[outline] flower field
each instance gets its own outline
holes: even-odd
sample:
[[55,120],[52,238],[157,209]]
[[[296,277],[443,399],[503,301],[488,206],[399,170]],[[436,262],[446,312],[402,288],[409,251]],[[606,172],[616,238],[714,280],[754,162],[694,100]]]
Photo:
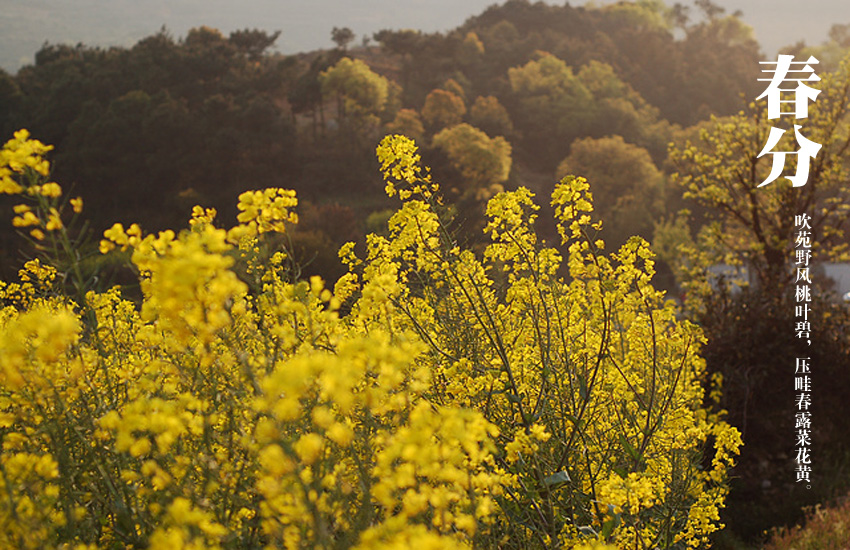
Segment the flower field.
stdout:
[[84,198],[69,198],[51,178],[47,147],[21,130],[0,151],[0,191],[16,198],[14,224],[31,240],[33,253],[16,280],[0,283],[0,548],[296,549],[485,548],[643,549],[700,547],[720,525],[718,515],[727,492],[726,476],[742,441],[712,405],[721,380],[706,381],[699,328],[678,318],[675,306],[651,285],[654,253],[637,237],[612,254],[596,239],[590,185],[582,178],[566,177],[551,196],[561,243],[545,243],[534,232],[538,209],[528,189],[499,193],[487,203],[487,247],[465,247],[411,139],[388,135],[376,149],[388,194],[400,200],[385,236],[370,234],[364,247],[347,244],[339,252],[349,271],[333,285],[316,277],[299,281],[286,246],[287,229],[297,221],[295,192],[273,188],[241,194],[237,226],[222,228],[213,210],[196,206],[186,229],[149,234],[128,220],[105,231],[98,253],[128,257],[138,277],[139,295],[101,285],[76,231],[84,215]]

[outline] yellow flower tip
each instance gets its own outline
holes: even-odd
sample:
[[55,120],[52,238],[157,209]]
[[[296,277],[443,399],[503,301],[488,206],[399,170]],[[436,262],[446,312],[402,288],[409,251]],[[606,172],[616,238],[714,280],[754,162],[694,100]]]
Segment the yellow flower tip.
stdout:
[[352,429],[346,425],[341,423],[334,423],[327,431],[326,436],[333,442],[342,447],[346,447],[350,444],[354,437],[354,433]]
[[324,439],[320,435],[313,433],[302,435],[299,439],[293,446],[295,451],[303,462],[308,465],[314,463],[319,457],[322,452],[324,444]]
[[62,192],[61,186],[57,183],[53,182],[43,184],[40,189],[40,193],[44,196],[50,198],[57,198],[61,196]]
[[104,231],[104,237],[113,241],[118,239],[124,235],[124,231],[123,224],[119,223],[114,223],[112,227]]
[[64,226],[59,216],[58,212],[55,208],[51,208],[49,214],[48,221],[45,227],[48,231],[52,231],[60,229]]
[[83,208],[83,201],[81,197],[77,197],[70,200],[70,203],[74,212],[74,213],[78,214],[82,212]]
[[114,243],[110,241],[106,240],[101,240],[99,244],[99,250],[102,254],[106,254],[116,248]]
[[13,218],[12,223],[14,227],[28,227],[40,225],[40,221],[32,211],[27,210],[20,215]]
[[8,194],[10,195],[19,194],[23,192],[23,188],[13,180],[7,176],[2,176],[2,168],[0,168],[0,193]]

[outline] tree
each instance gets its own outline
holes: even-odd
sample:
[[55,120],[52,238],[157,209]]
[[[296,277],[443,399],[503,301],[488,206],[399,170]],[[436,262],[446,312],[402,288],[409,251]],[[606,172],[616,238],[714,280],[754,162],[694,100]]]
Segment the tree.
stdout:
[[235,31],[228,39],[215,29],[201,28],[190,31],[184,40],[175,41],[164,30],[137,43],[131,48],[94,49],[85,47],[46,47],[39,57],[42,65],[27,67],[17,77],[23,95],[20,115],[32,121],[33,130],[62,144],[55,170],[57,179],[73,182],[97,216],[92,222],[97,230],[107,228],[117,219],[130,217],[149,229],[166,227],[184,219],[196,199],[228,216],[232,207],[230,197],[249,181],[283,179],[294,154],[291,114],[282,98],[294,77],[293,60],[270,61],[260,57],[278,34],[252,30]]
[[507,111],[495,96],[480,96],[475,99],[469,113],[469,119],[472,125],[481,129],[489,135],[497,136],[495,135],[508,136],[514,132],[513,124]]
[[670,17],[671,23],[675,28],[685,30],[687,27],[690,20],[690,7],[677,2],[671,7]]
[[402,88],[406,94],[410,94],[412,71],[412,66],[414,57],[425,45],[426,39],[420,31],[408,29],[397,31],[384,29],[373,34],[373,38],[380,43],[383,50],[390,54],[397,55],[401,58],[402,69],[401,74],[401,82]]
[[502,20],[486,29],[480,38],[484,41],[481,46],[481,52],[485,51],[499,55],[508,52],[520,40],[521,36],[516,26],[510,21],[506,19]]
[[469,67],[473,66],[480,62],[481,58],[485,51],[483,44],[476,33],[469,31],[466,35],[460,47],[458,56],[462,64]]
[[[769,129],[782,123],[767,119],[766,110],[754,104],[735,116],[712,119],[711,125],[700,132],[700,143],[671,148],[670,159],[677,171],[673,178],[685,191],[685,198],[694,200],[704,211],[699,237],[701,258],[697,263],[697,248],[691,248],[690,266],[718,263],[744,264],[750,269],[761,288],[782,289],[792,275],[788,267],[795,233],[794,215],[810,214],[815,253],[822,258],[839,256],[848,250],[843,231],[850,206],[850,190],[846,187],[850,172],[850,133],[847,128],[850,114],[850,58],[844,61],[838,71],[824,75],[817,87],[823,91],[809,107],[809,115],[803,126],[804,136],[823,146],[811,163],[808,183],[795,189],[783,178],[759,189],[771,168],[771,155],[758,156],[766,144]],[[777,146],[777,151],[796,151],[799,147],[790,137]],[[795,155],[786,155],[785,174],[792,174],[796,168]]]
[[664,121],[659,121],[659,110],[648,104],[643,97],[617,75],[612,66],[606,63],[593,60],[580,68],[577,74],[579,81],[591,92],[593,99],[591,114],[593,121],[588,127],[587,135],[597,138],[614,135],[622,136],[625,140],[648,149],[656,162],[660,162],[666,157],[666,148],[669,141],[669,124]]
[[[668,89],[675,89],[677,95],[689,98],[685,103],[670,97],[671,104],[676,104],[677,112],[668,119],[688,125],[714,114],[720,116],[733,114],[745,107],[746,101],[741,101],[741,94],[748,98],[760,94],[758,62],[763,59],[758,42],[754,39],[754,30],[735,14],[719,17],[709,0],[705,5],[712,18],[689,27],[681,48],[684,64],[675,70],[675,80],[667,83]],[[654,101],[655,105],[664,108],[663,101]]]
[[427,96],[422,111],[422,118],[428,126],[431,131],[435,131],[459,124],[462,120],[466,112],[466,107],[462,98],[450,91],[441,89],[434,89]]
[[599,7],[608,20],[615,24],[642,30],[661,30],[665,31],[669,29],[671,16],[669,9],[661,0],[645,0],[636,2],[619,2]]
[[564,61],[550,54],[542,54],[539,59],[528,62],[525,66],[508,70],[518,115],[513,118],[526,138],[526,145],[535,158],[555,165],[571,142],[578,137],[589,136],[598,138],[614,134],[620,135],[629,141],[648,148],[659,161],[664,153],[666,128],[658,122],[658,110],[652,107],[629,85],[622,80],[607,63],[592,61],[581,67],[576,75]]
[[12,77],[4,70],[0,68],[0,131],[0,135],[9,135],[19,128],[14,128],[16,120],[20,115],[20,110],[24,97],[18,85]]
[[314,140],[318,135],[318,131],[320,127],[323,136],[325,128],[324,105],[320,75],[332,66],[333,60],[323,54],[313,59],[308,69],[296,79],[289,91],[287,98],[290,103],[293,114],[305,113],[309,110],[312,121],[312,132]]
[[373,38],[377,41],[390,53],[404,56],[414,54],[421,45],[425,39],[420,31],[409,29],[395,31],[384,29],[373,34]]
[[346,27],[340,28],[334,26],[331,32],[332,41],[336,44],[338,49],[346,52],[348,44],[354,40],[355,36],[353,32],[350,28]]
[[396,114],[394,119],[386,125],[388,133],[405,135],[415,140],[422,140],[425,134],[425,130],[418,113],[412,109],[400,109]]
[[[826,412],[845,408],[850,385],[846,369],[850,328],[850,312],[845,304],[814,292],[809,320],[814,328],[811,346],[802,341],[789,329],[796,324],[794,296],[777,301],[778,289],[745,288],[732,293],[720,288],[707,296],[705,310],[694,319],[704,331],[707,342],[702,354],[710,377],[723,380],[719,406],[728,412],[727,421],[739,429],[745,444],[732,474],[733,480],[726,508],[721,513],[721,521],[744,542],[756,547],[766,531],[778,525],[793,525],[802,521],[803,509],[831,499],[850,490],[846,474],[850,449],[850,418]],[[790,445],[788,434],[796,433],[794,415],[790,405],[798,395],[785,373],[795,371],[795,357],[808,357],[817,378],[826,382],[817,387],[816,434],[813,438],[819,482],[808,488],[802,483],[793,483],[792,464],[788,456]]]
[[550,54],[542,54],[538,59],[530,61],[522,67],[511,68],[508,72],[511,88],[518,107],[515,121],[526,137],[526,147],[544,162],[554,166],[566,146],[576,138],[585,133],[589,127],[590,118],[589,114],[593,99],[591,92],[574,74],[564,61]]
[[282,31],[276,31],[270,34],[265,31],[244,29],[231,32],[229,36],[229,41],[248,57],[252,61],[258,61],[263,55],[275,42],[280,35]]
[[371,70],[367,64],[360,60],[343,57],[336,65],[321,73],[319,80],[324,95],[336,95],[338,102],[340,119],[344,120],[349,112],[355,116],[376,115],[382,110],[388,98],[388,89],[389,85],[387,79]]
[[555,175],[557,180],[569,173],[582,176],[592,182],[591,189],[598,214],[603,223],[602,237],[611,248],[617,249],[633,235],[639,235],[647,239],[651,238],[654,222],[663,204],[663,176],[653,162],[647,150],[627,142],[620,136],[598,138],[584,138],[574,141],[570,149],[570,154],[561,162]]
[[183,42],[188,48],[200,50],[218,48],[224,48],[227,41],[219,29],[206,26],[200,26],[189,30]]
[[716,4],[711,0],[694,0],[694,3],[710,21],[714,21],[725,12],[726,9]]
[[[809,107],[809,117],[800,120],[803,136],[823,146],[812,161],[806,185],[795,188],[784,177],[759,188],[772,168],[771,154],[759,157],[772,127],[790,130],[775,151],[796,151],[799,147],[786,120],[768,120],[764,106],[753,104],[735,116],[713,119],[700,132],[699,141],[671,147],[670,159],[691,210],[691,225],[697,236],[682,235],[683,226],[668,226],[664,236],[680,232],[680,243],[673,263],[687,292],[689,313],[704,328],[708,342],[705,352],[708,370],[723,377],[724,395],[721,403],[732,421],[743,429],[745,442],[725,520],[740,536],[754,540],[770,526],[779,523],[793,524],[801,519],[800,507],[828,497],[827,493],[847,490],[830,482],[812,491],[786,485],[788,444],[782,444],[780,434],[795,430],[787,406],[795,396],[791,386],[781,384],[783,368],[794,368],[793,357],[808,357],[824,380],[836,381],[821,388],[820,410],[834,410],[848,393],[840,367],[847,355],[848,308],[829,299],[821,277],[813,276],[812,300],[807,318],[813,328],[810,346],[791,331],[801,319],[796,312],[794,257],[797,215],[810,215],[813,272],[820,262],[846,257],[847,243],[845,232],[850,196],[846,185],[850,176],[850,73],[846,59],[835,73],[821,74],[820,95]],[[816,441],[822,467],[821,479],[845,479],[839,472],[847,468],[848,432],[844,417],[825,414],[818,423]],[[733,293],[727,281],[710,278],[708,267],[721,263],[745,266],[754,284]],[[783,174],[792,175],[796,170],[795,155],[787,155]]]
[[[450,92],[461,98],[465,106],[467,101],[467,96],[466,91],[462,85],[454,78],[448,78],[443,84],[440,89]],[[468,85],[470,81],[466,80],[466,84]]]
[[808,58],[815,55],[819,62],[818,66],[821,71],[838,69],[841,61],[850,51],[850,23],[846,24],[833,24],[828,34],[829,39],[816,46],[807,46],[804,41],[800,41],[793,45],[782,48],[779,53],[795,55],[799,58]]
[[508,179],[512,162],[510,144],[501,136],[491,138],[480,130],[465,123],[463,123],[443,130],[434,136],[433,141],[434,146],[443,150],[448,156],[452,164],[462,175],[466,192],[483,193],[483,196],[492,195],[494,191],[500,190],[500,184]]

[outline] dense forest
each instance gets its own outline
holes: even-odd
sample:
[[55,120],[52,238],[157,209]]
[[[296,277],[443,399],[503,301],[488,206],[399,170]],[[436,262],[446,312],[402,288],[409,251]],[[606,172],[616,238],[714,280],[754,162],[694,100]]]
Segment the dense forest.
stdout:
[[[512,2],[493,7],[450,33],[429,35],[411,31],[382,31],[355,48],[353,33],[335,32],[336,49],[288,57],[265,54],[278,35],[249,29],[226,37],[210,28],[198,28],[178,40],[164,30],[129,49],[45,44],[34,62],[14,75],[1,74],[0,128],[5,136],[24,125],[44,142],[56,146],[55,177],[71,183],[98,215],[97,230],[105,229],[115,220],[132,218],[151,231],[176,225],[195,204],[213,206],[232,218],[232,196],[259,184],[291,187],[312,204],[299,229],[306,248],[320,249],[339,244],[364,230],[363,221],[386,207],[372,161],[376,141],[387,132],[405,133],[420,142],[438,178],[459,203],[492,194],[491,187],[525,185],[542,192],[565,167],[597,179],[599,203],[611,224],[611,241],[622,242],[634,231],[650,239],[654,223],[668,200],[661,173],[669,141],[687,127],[714,114],[731,115],[758,93],[758,47],[741,21],[704,6],[691,23],[686,10],[668,13],[660,3],[627,4],[591,9]],[[625,170],[634,175],[621,182],[611,176]],[[601,158],[616,158],[617,167]],[[321,223],[333,218],[333,228]]]
[[[127,49],[48,43],[15,75],[0,71],[0,135],[7,139],[24,126],[38,140],[55,146],[50,177],[62,183],[70,197],[82,197],[90,224],[80,243],[90,269],[109,275],[109,281],[125,282],[121,253],[99,257],[96,242],[116,222],[137,223],[147,232],[184,227],[195,205],[216,209],[221,220],[236,222],[236,196],[261,187],[294,189],[299,199],[298,222],[286,235],[301,276],[319,275],[331,283],[347,273],[336,252],[346,241],[365,251],[367,233],[384,234],[394,209],[375,159],[375,147],[388,133],[412,137],[442,192],[453,238],[473,249],[484,249],[484,204],[501,191],[525,188],[545,198],[567,174],[587,177],[606,250],[616,250],[635,234],[649,241],[659,258],[654,283],[705,331],[707,370],[724,384],[719,403],[743,434],[744,444],[722,518],[729,528],[714,541],[718,545],[758,541],[769,528],[800,521],[802,506],[828,501],[846,491],[850,425],[828,412],[841,406],[850,381],[842,369],[850,356],[850,314],[824,289],[816,295],[814,344],[804,350],[820,368],[817,395],[816,470],[821,477],[810,491],[792,483],[791,386],[777,375],[776,359],[801,352],[792,331],[775,327],[793,325],[793,303],[777,289],[790,282],[786,266],[794,213],[812,212],[815,239],[822,258],[842,259],[850,241],[844,235],[850,165],[850,68],[841,61],[850,50],[850,25],[836,24],[821,45],[790,44],[784,52],[818,57],[822,91],[806,124],[809,138],[823,145],[805,189],[775,186],[756,198],[752,193],[770,166],[758,156],[770,125],[755,99],[763,89],[759,62],[765,58],[747,25],[709,0],[671,7],[653,0],[593,7],[555,6],[523,0],[507,0],[443,34],[389,29],[359,40],[351,29],[332,27],[328,49],[286,56],[270,53],[279,32],[246,29],[226,35],[203,26],[177,38],[164,29]],[[0,217],[1,278],[10,280],[37,239],[13,229],[13,201],[4,197]],[[753,284],[743,288],[709,279],[712,265],[747,264]],[[560,240],[551,215],[541,215],[536,228],[544,243]]]

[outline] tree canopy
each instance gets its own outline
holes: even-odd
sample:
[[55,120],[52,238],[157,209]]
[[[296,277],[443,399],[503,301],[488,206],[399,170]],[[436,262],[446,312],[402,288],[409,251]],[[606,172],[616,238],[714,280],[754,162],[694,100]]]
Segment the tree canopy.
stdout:
[[[699,211],[704,218],[696,250],[708,255],[700,263],[721,262],[745,265],[752,270],[762,288],[779,288],[793,275],[786,267],[795,232],[794,215],[806,214],[811,216],[812,235],[818,254],[840,258],[849,250],[844,231],[850,200],[846,184],[850,175],[850,134],[847,123],[850,118],[850,63],[846,59],[837,72],[825,74],[816,86],[822,92],[811,106],[803,128],[806,137],[823,146],[811,163],[806,185],[795,188],[785,177],[760,188],[772,168],[772,155],[760,155],[771,129],[780,122],[769,120],[765,109],[752,103],[749,109],[731,117],[714,118],[709,126],[701,130],[699,142],[671,148],[670,158],[678,170],[676,180],[686,191],[685,195],[705,208]],[[794,151],[798,149],[793,130],[786,133],[781,150]],[[796,155],[786,155],[785,175],[796,172]]]
[[503,183],[509,178],[512,161],[510,144],[501,136],[492,138],[480,130],[466,123],[462,123],[442,130],[433,137],[433,145],[445,151],[454,167],[461,173],[467,189],[473,191],[484,190],[488,195],[499,189],[498,185]]
[[559,165],[555,175],[557,179],[569,174],[580,175],[593,182],[592,191],[597,210],[603,222],[602,237],[611,248],[617,249],[633,235],[639,235],[648,239],[652,238],[655,222],[663,210],[664,176],[655,165],[646,149],[627,142],[620,135],[601,138],[583,138],[573,142],[569,154]]

